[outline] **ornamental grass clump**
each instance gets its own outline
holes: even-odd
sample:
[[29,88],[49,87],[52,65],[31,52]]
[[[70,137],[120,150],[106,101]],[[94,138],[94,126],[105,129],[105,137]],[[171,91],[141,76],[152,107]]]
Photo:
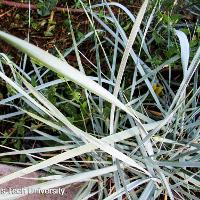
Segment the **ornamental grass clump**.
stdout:
[[[100,199],[123,199],[125,194],[128,199],[176,199],[196,199],[200,186],[199,170],[200,166],[199,145],[200,120],[199,115],[199,79],[198,68],[200,60],[200,46],[191,53],[188,37],[184,32],[175,27],[165,27],[176,41],[177,53],[160,63],[151,63],[153,53],[150,47],[156,39],[148,33],[153,29],[156,14],[162,5],[158,1],[149,12],[148,7],[149,0],[145,0],[136,17],[125,7],[118,3],[101,3],[87,7],[80,1],[87,16],[92,31],[86,34],[77,42],[69,16],[69,25],[73,46],[62,53],[58,51],[57,57],[24,40],[4,32],[0,30],[0,38],[26,55],[29,59],[28,68],[16,63],[2,52],[0,56],[0,76],[9,89],[9,96],[0,100],[0,105],[11,106],[10,112],[0,115],[1,122],[16,123],[20,116],[26,116],[25,121],[21,125],[24,129],[23,141],[36,141],[40,146],[32,148],[10,148],[7,142],[0,145],[4,152],[0,153],[0,157],[25,156],[24,165],[27,161],[31,165],[9,175],[0,178],[0,185],[7,182],[39,170],[46,171],[51,174],[39,183],[25,188],[29,190],[44,189],[59,187],[69,184],[82,182],[81,190],[76,194],[75,199],[87,199],[91,198]],[[131,24],[128,36],[121,24],[120,17],[113,13],[112,7],[120,9],[130,18]],[[93,42],[90,52],[95,56],[95,63],[81,51],[81,45],[89,40]],[[179,70],[183,71],[179,86],[173,87],[173,69],[174,65],[179,65]],[[73,52],[76,56],[77,62],[76,66],[72,66],[64,59]],[[0,194],[0,199],[15,199],[28,194]],[[13,139],[20,140],[20,136],[11,135],[6,141]],[[97,12],[98,8],[107,10],[102,18],[102,12]],[[163,69],[167,69],[168,73],[167,77],[162,74]],[[90,64],[86,68],[83,58]],[[5,68],[9,68],[11,74],[7,74]],[[20,164],[15,160],[12,164]],[[92,73],[88,74],[88,67]],[[51,73],[51,80],[47,79]],[[31,131],[32,135],[28,135]]]

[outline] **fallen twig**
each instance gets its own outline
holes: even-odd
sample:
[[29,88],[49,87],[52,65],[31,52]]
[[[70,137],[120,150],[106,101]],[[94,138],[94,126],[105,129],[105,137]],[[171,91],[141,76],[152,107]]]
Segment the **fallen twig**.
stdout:
[[13,9],[14,8],[11,9],[6,12],[2,14],[0,14],[0,18],[1,18],[5,15],[8,15]]
[[[23,9],[29,9],[29,4],[27,3],[19,3],[11,1],[0,0],[0,4],[9,6],[18,8]],[[54,11],[63,12],[67,12],[69,9],[69,12],[78,13],[83,13],[85,12],[84,9],[80,9],[68,8],[70,9],[66,8],[60,7],[55,7]],[[37,6],[32,4],[30,4],[30,9],[33,10],[37,10]]]

